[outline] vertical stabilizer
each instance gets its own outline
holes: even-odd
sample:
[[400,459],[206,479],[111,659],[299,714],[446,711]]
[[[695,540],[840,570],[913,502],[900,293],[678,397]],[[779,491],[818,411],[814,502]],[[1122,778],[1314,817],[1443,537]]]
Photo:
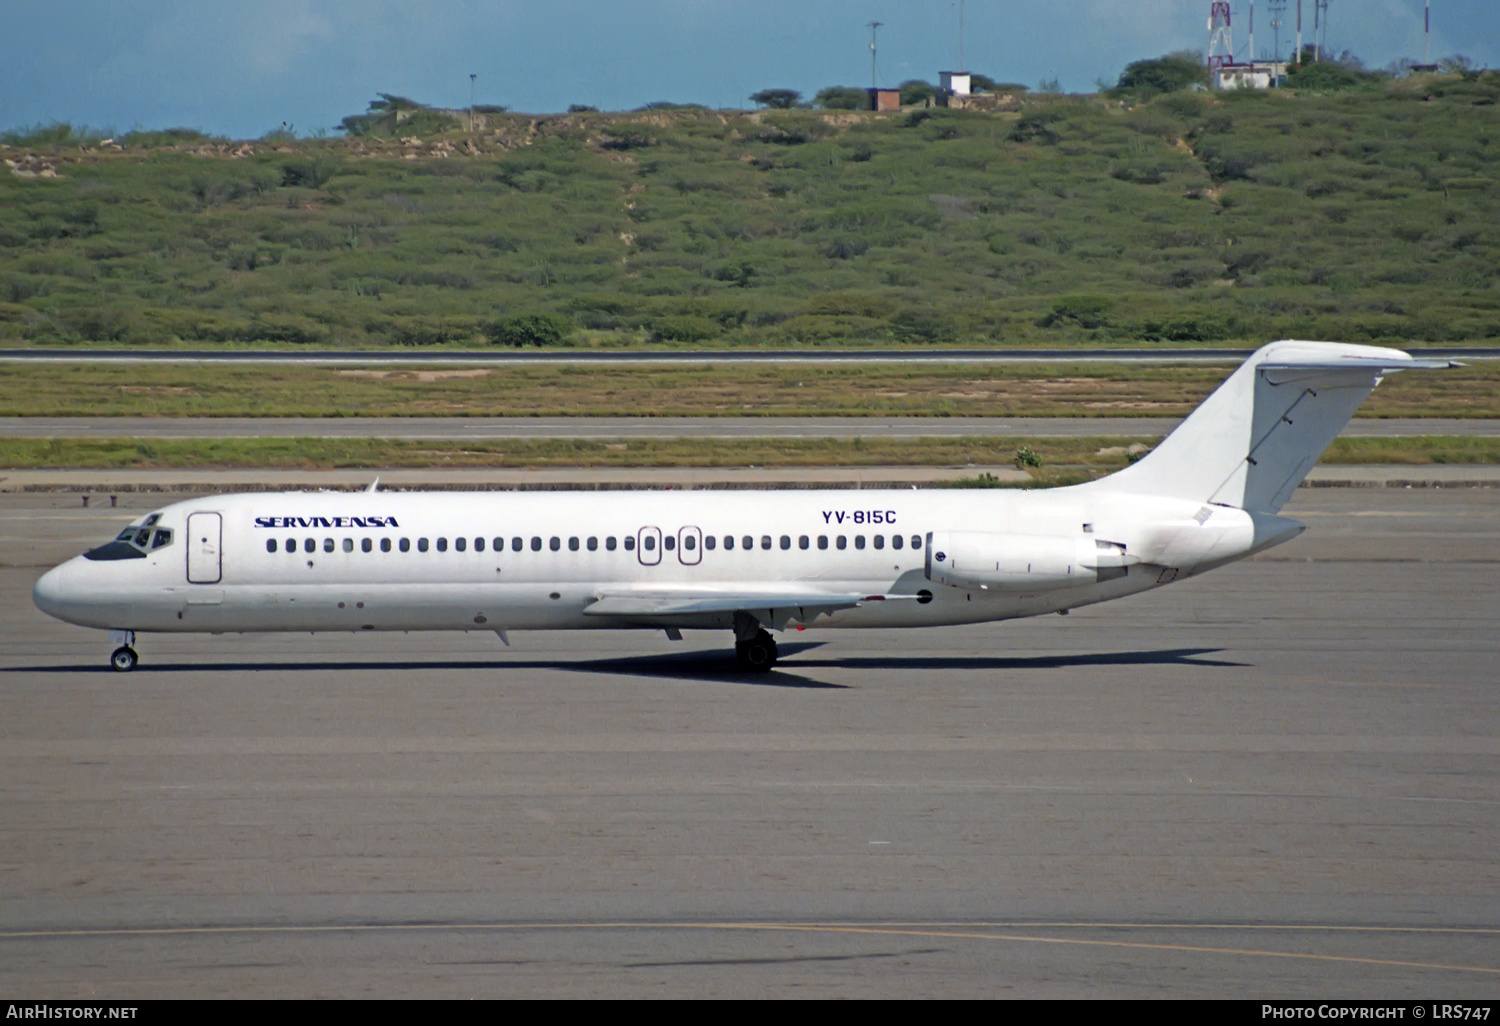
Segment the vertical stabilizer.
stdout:
[[1279,341],[1259,349],[1144,459],[1097,484],[1132,493],[1202,502],[1273,514],[1280,509],[1359,406],[1385,374],[1408,368],[1453,366],[1449,361],[1416,360],[1400,350],[1338,343]]

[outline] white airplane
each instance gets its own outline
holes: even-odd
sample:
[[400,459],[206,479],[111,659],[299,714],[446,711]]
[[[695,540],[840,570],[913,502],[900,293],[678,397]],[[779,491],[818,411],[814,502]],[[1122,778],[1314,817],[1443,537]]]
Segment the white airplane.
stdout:
[[199,632],[485,630],[539,629],[658,628],[675,640],[683,629],[733,629],[739,662],[749,671],[768,671],[778,659],[770,628],[888,628],[962,624],[1055,613],[1144,591],[1241,559],[1298,535],[1304,525],[1275,515],[1381,377],[1396,370],[1454,366],[1385,348],[1283,340],[1260,349],[1146,457],[1116,474],[1086,484],[1039,491],[954,490],[670,491],[587,493],[302,493],[226,495],[175,503],[138,520],[109,542],[49,571],[34,585],[39,609],[69,623],[111,630],[113,668],[133,670],[137,632]]

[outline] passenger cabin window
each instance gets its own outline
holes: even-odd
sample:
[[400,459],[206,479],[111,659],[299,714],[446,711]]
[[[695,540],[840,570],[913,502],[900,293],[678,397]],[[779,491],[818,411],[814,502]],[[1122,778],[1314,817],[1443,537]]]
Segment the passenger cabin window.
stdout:
[[365,553],[370,553],[373,548],[373,544],[372,539],[366,537],[361,540],[361,551]]
[[761,546],[762,550],[770,550],[772,547],[772,537],[768,535],[766,536],[762,536],[761,541]]
[[344,552],[349,553],[353,552],[354,548],[353,539],[347,537],[342,540],[342,547]]
[[276,553],[278,548],[276,539],[272,538],[267,540],[266,545],[266,551],[269,553]]
[[537,552],[541,551],[543,546],[543,541],[541,537],[533,535],[530,546],[532,551]]
[[417,548],[419,552],[427,552],[429,549],[429,542],[427,538],[423,537],[418,539]]
[[312,538],[306,538],[304,541],[304,552],[308,553],[312,553],[316,551],[316,540]]
[[404,553],[410,551],[410,540],[404,537],[399,540],[399,550]]
[[646,551],[655,551],[655,538],[649,535],[643,539],[643,545]]
[[[752,536],[743,536],[742,541],[742,549],[749,550],[754,548],[754,541]],[[767,538],[767,548],[769,545],[769,541]]]
[[568,539],[568,549],[574,552],[579,551],[580,545],[580,539],[575,536]]
[[724,547],[726,551],[733,550],[735,547],[735,540],[733,536],[727,535],[724,538]]
[[799,548],[803,550],[809,549],[810,545],[810,540],[808,536],[800,536],[798,542]]
[[836,537],[836,548],[839,550],[843,550],[847,548],[847,537],[841,535]]
[[694,551],[696,547],[694,536],[688,535],[683,540],[683,546],[685,550]]
[[440,537],[436,539],[436,550],[439,552],[446,552],[448,548],[448,540],[444,537]]
[[922,548],[922,539],[920,535],[913,535],[910,540],[912,549],[916,550]]
[[626,536],[623,540],[623,546],[626,551],[634,551],[635,547],[635,538],[632,536]]
[[903,546],[903,537],[899,535],[894,535],[891,540],[892,548],[897,549],[901,549]]
[[884,548],[884,543],[885,539],[884,536],[878,535],[873,536],[873,542],[874,548],[878,550]]
[[783,550],[789,550],[791,547],[791,540],[790,536],[782,535],[784,536],[780,536],[780,548]]
[[818,536],[817,543],[818,550],[826,550],[829,546],[829,541],[828,536]]
[[706,550],[713,551],[716,546],[716,537],[708,534],[704,539],[704,546]]
[[[466,551],[467,545],[467,541],[464,537],[459,537],[454,540],[454,550],[458,552],[462,552]],[[440,547],[442,541],[440,538]]]
[[617,546],[616,538],[613,536],[607,536],[605,546],[608,551],[614,551]]
[[481,537],[476,537],[474,540],[474,551],[479,552],[483,552],[485,549],[485,539]]
[[862,535],[855,535],[854,540],[855,548],[861,550],[865,549],[865,537]]
[[594,536],[590,536],[587,540],[586,546],[589,551],[597,551],[598,547],[598,538]]
[[382,552],[387,553],[391,551],[391,542],[389,538],[382,538],[380,541],[380,548]]
[[549,539],[549,548],[555,552],[561,550],[561,541],[559,537],[554,536]]
[[676,542],[675,538],[669,534],[663,540],[663,546],[667,551],[671,551],[675,550]]

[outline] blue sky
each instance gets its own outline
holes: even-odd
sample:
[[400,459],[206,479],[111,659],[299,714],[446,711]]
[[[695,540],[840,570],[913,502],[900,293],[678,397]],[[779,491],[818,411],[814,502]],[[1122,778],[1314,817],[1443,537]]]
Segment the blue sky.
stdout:
[[[287,121],[300,134],[334,127],[344,115],[361,112],[378,91],[400,94],[437,105],[465,106],[473,73],[478,101],[534,112],[563,111],[571,102],[623,110],[661,100],[740,108],[761,87],[788,87],[809,95],[827,84],[870,84],[869,21],[880,20],[878,59],[882,84],[920,77],[929,80],[958,63],[958,0],[428,0],[420,4],[373,0],[47,0],[35,4],[6,0],[0,34],[0,129],[60,120],[102,129],[192,127],[237,138],[255,138]],[[1030,85],[1056,77],[1068,91],[1092,91],[1098,79],[1112,83],[1128,61],[1206,45],[1208,0],[964,0],[964,57],[970,70]],[[1422,0],[1330,0],[1329,47],[1353,50],[1373,68],[1422,53]],[[1433,0],[1432,57],[1462,52],[1480,65],[1500,68],[1500,1]],[[1271,43],[1268,0],[1256,0],[1256,50],[1268,53]],[[1234,0],[1236,49],[1245,58],[1248,0]],[[1295,0],[1289,0],[1282,46],[1288,50]],[[1313,0],[1302,0],[1309,37]]]

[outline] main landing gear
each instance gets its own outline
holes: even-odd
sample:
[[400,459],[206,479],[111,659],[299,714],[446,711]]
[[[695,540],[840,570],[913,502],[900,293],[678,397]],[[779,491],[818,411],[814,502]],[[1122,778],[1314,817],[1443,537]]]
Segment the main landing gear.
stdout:
[[133,647],[135,640],[135,632],[115,630],[110,632],[110,640],[117,645],[110,657],[110,664],[113,670],[120,672],[130,672],[136,667],[138,660],[138,654]]
[[777,645],[771,635],[761,627],[755,618],[743,612],[736,612],[734,626],[736,638],[736,656],[742,668],[751,672],[769,672],[778,659]]

